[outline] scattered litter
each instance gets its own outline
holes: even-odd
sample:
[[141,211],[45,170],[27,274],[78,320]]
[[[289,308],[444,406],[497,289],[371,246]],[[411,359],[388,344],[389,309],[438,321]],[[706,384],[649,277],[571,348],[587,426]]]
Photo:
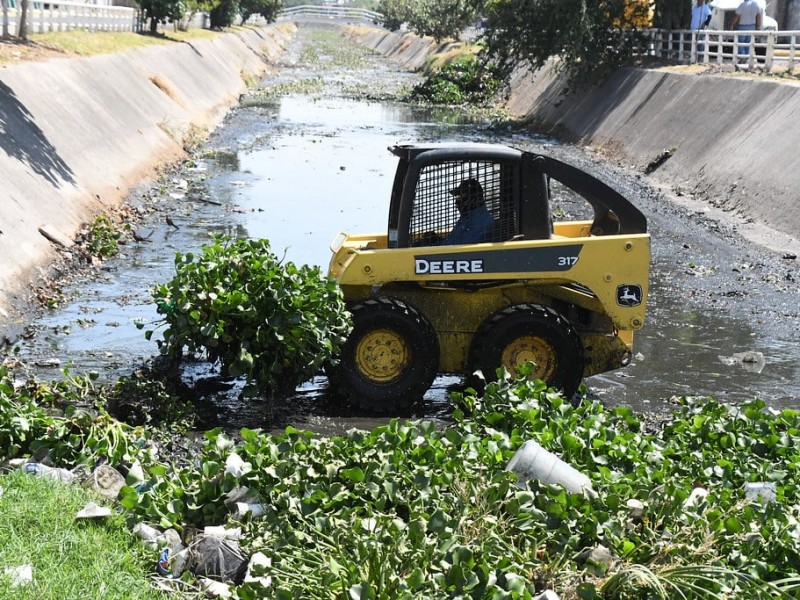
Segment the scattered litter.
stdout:
[[644,517],[645,513],[645,504],[637,499],[629,499],[627,502],[627,507],[629,510],[629,517],[635,519],[640,519]]
[[226,494],[224,504],[229,507],[233,506],[237,503],[247,503],[247,504],[260,502],[260,497],[258,493],[244,486],[236,486]]
[[264,516],[266,513],[266,505],[259,503],[252,503],[238,502],[234,504],[235,509],[231,517],[236,520],[241,520],[247,517],[254,519]]
[[134,535],[141,539],[145,547],[154,550],[159,548],[159,540],[163,539],[163,535],[161,531],[144,523],[137,523],[133,528]]
[[560,484],[570,493],[585,493],[591,498],[597,497],[596,492],[592,489],[591,482],[588,477],[578,471],[555,455],[551,453],[532,440],[527,440],[507,464],[506,470],[517,474],[519,487],[524,487],[526,482],[533,478],[545,484]]
[[191,560],[191,554],[190,550],[185,548],[177,552],[172,551],[170,548],[164,548],[159,558],[157,565],[157,569],[158,573],[165,577],[179,578],[187,569]]
[[241,538],[241,527],[231,528],[227,528],[224,526],[207,526],[203,529],[206,536],[215,537],[220,539],[237,540]]
[[200,578],[198,582],[205,593],[213,597],[222,598],[231,598],[232,594],[228,585],[224,583],[204,578]]
[[644,171],[645,174],[650,174],[657,170],[661,166],[671,157],[676,149],[674,148],[663,150],[659,155],[649,162]]
[[112,510],[106,507],[102,507],[90,502],[81,510],[77,513],[75,519],[95,519],[106,518],[112,514]]
[[39,229],[39,233],[51,242],[63,248],[69,248],[75,245],[73,241],[57,229],[49,225],[42,225]]
[[744,485],[745,491],[745,496],[747,500],[764,504],[775,501],[777,497],[775,483],[773,482],[749,482]]
[[23,565],[23,566],[4,568],[3,574],[10,577],[11,580],[10,587],[17,587],[27,585],[33,581],[33,565]]
[[610,550],[602,544],[598,544],[597,546],[579,556],[579,560],[583,560],[586,565],[593,567],[600,573],[606,574],[616,561]]
[[225,473],[231,475],[236,478],[239,478],[251,470],[251,465],[247,463],[236,453],[231,453],[226,460],[226,464]]
[[245,577],[243,582],[252,584],[256,583],[266,588],[270,586],[272,582],[271,577],[267,574],[271,565],[271,559],[262,553],[258,552],[251,556]]
[[39,477],[43,477],[61,481],[65,483],[70,483],[74,481],[75,477],[73,473],[67,469],[50,467],[40,463],[25,463],[22,468],[25,473]]
[[108,465],[99,465],[91,474],[84,485],[96,491],[106,498],[115,499],[118,497],[119,493],[126,483],[124,476],[119,471]]
[[211,536],[204,535],[192,547],[192,571],[199,576],[212,578],[221,581],[232,581],[238,584],[243,580],[247,567],[248,561],[236,541],[229,540]]
[[48,359],[40,359],[33,362],[37,366],[46,368],[57,367],[61,364],[60,360],[56,358],[52,358]]
[[718,356],[718,359],[724,364],[730,366],[738,364],[747,372],[762,373],[766,363],[765,358],[762,352],[754,351],[747,351],[740,353],[734,353],[731,357],[723,356]]
[[170,566],[170,549],[167,547],[162,550],[162,551],[157,562],[156,568],[159,575],[166,577],[171,577]]
[[684,507],[693,507],[698,505],[702,501],[709,495],[709,491],[704,488],[700,487],[695,487],[689,496],[684,503]]

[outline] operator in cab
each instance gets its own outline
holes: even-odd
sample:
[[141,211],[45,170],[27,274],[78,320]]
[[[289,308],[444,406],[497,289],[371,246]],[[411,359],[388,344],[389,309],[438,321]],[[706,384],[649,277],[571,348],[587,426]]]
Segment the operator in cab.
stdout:
[[451,232],[442,239],[441,244],[446,245],[465,244],[485,242],[490,240],[493,226],[493,219],[485,204],[483,191],[479,182],[472,177],[463,181],[449,193],[455,196],[456,205],[460,215]]

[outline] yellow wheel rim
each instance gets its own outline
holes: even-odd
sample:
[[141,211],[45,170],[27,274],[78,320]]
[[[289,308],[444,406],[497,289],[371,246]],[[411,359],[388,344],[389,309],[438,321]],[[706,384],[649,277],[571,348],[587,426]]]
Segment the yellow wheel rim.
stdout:
[[361,338],[357,345],[355,355],[357,368],[361,375],[373,382],[380,383],[388,383],[400,377],[405,371],[411,360],[411,353],[403,337],[390,330],[382,329],[371,331]]
[[503,367],[516,378],[519,367],[532,362],[534,366],[529,378],[540,379],[548,383],[555,374],[557,366],[557,357],[551,345],[544,339],[537,336],[530,335],[516,338],[504,348],[501,358]]

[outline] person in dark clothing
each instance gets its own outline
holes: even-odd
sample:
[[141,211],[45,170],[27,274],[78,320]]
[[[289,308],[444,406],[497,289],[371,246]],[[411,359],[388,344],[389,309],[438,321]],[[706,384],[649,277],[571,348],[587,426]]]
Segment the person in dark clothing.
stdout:
[[456,205],[459,211],[460,215],[451,232],[440,242],[445,245],[462,244],[485,242],[490,240],[493,224],[493,219],[485,204],[483,192],[479,182],[472,177],[463,181],[455,188],[449,192],[456,197]]

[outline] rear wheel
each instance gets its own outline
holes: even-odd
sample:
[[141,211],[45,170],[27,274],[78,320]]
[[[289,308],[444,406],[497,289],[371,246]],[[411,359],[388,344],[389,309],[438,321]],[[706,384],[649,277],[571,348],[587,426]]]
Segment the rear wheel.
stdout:
[[385,412],[407,407],[421,398],[431,385],[437,373],[439,361],[438,339],[430,323],[415,309],[399,300],[387,298],[375,298],[350,306],[354,327],[342,349],[339,365],[332,368],[329,379],[339,392],[361,407],[374,412]]
[[492,380],[498,367],[502,367],[512,375],[517,376],[519,368],[526,363],[533,363],[534,367],[529,378],[543,380],[548,386],[562,390],[566,398],[571,398],[582,380],[584,367],[583,348],[577,333],[561,315],[549,308],[531,304],[522,304],[508,307],[492,315],[484,321],[475,334],[470,353],[470,363],[473,371],[480,370],[487,380]]

